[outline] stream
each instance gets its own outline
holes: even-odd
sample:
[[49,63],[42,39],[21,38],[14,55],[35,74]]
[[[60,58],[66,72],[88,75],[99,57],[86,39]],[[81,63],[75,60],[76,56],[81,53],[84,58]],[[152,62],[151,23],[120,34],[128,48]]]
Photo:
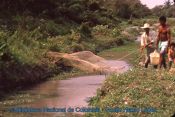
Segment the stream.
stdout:
[[[47,81],[32,88],[33,89],[28,90],[28,92],[38,95],[51,95],[51,97],[47,97],[43,99],[40,99],[30,103],[23,105],[22,106],[22,107],[37,108],[41,108],[45,107],[50,108],[67,108],[72,107],[70,108],[83,107],[89,107],[88,105],[88,101],[89,101],[91,97],[96,96],[96,92],[98,88],[100,88],[107,77],[106,76],[108,75],[91,75],[89,76],[83,76],[79,77],[69,78],[66,80],[59,80]],[[123,68],[116,72],[118,74],[126,72],[130,67],[129,64],[128,64],[124,61],[107,60],[107,64],[112,68]],[[62,114],[66,114],[64,113],[52,113],[53,116],[56,116]],[[79,112],[74,112],[77,114],[83,115],[85,113]]]
[[[45,97],[44,98],[40,98],[37,100],[33,101],[29,103],[25,103],[21,105],[20,106],[20,107],[37,108],[55,108],[59,109],[63,111],[66,107],[66,109],[70,107],[74,109],[78,107],[80,108],[84,107],[88,108],[89,107],[88,102],[93,96],[96,96],[97,90],[97,89],[101,88],[108,75],[90,75],[88,76],[84,76],[69,78],[65,80],[55,80],[47,81],[43,83],[37,85],[29,90],[25,91],[27,93],[34,94],[37,96],[45,95]],[[107,60],[105,64],[107,64],[112,69],[118,69],[115,74],[120,74],[125,72],[129,70],[131,66],[124,61],[108,60]],[[66,117],[73,116],[68,114],[70,113],[61,112],[57,113],[56,112],[52,113],[48,114],[55,117],[59,116]],[[42,114],[40,113],[35,113],[34,117],[35,116],[40,117],[44,117],[44,115],[48,116],[47,113]],[[151,31],[151,35],[152,33],[154,40],[156,36],[156,31]],[[77,114],[81,116],[85,113],[81,112],[76,112],[74,111],[77,117]],[[136,41],[136,42],[140,43],[140,37],[139,35]],[[32,115],[28,113],[30,117],[31,116],[34,116]]]

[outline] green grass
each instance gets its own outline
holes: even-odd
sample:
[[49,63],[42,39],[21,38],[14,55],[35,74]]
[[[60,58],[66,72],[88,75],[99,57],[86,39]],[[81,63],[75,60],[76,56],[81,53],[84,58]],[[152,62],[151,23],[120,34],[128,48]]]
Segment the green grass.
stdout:
[[[101,108],[102,112],[100,113],[91,113],[85,115],[88,117],[92,117],[90,116],[99,117],[109,117],[107,116],[114,117],[118,116],[137,117],[161,117],[170,116],[174,114],[175,112],[175,93],[174,89],[175,87],[174,82],[175,84],[175,79],[174,75],[169,74],[166,70],[156,70],[150,67],[151,68],[146,69],[135,64],[138,64],[138,61],[134,61],[139,57],[139,53],[134,54],[124,59],[134,64],[134,67],[126,73],[119,75],[110,75],[104,83],[101,89],[98,90],[97,95],[98,96],[93,97],[90,103],[91,106],[95,106]],[[128,44],[127,46],[123,46],[118,48],[114,48],[100,53],[99,55],[109,59],[110,58],[117,59],[131,51],[137,49],[137,45],[133,43],[134,44]],[[126,113],[127,112],[111,113],[107,112],[106,113],[105,108],[112,108],[118,108],[117,107],[123,110],[128,107],[129,108],[143,109],[148,108],[152,108],[156,109],[156,112],[149,113],[147,112],[143,112],[143,111],[139,113],[138,112]]]
[[175,91],[173,90],[175,87],[174,83],[175,79],[173,76],[170,76],[166,73],[149,69],[137,68],[122,75],[113,75],[108,78],[105,82],[103,86],[101,91],[98,93],[97,97],[94,97],[91,102],[92,106],[97,106],[103,109],[107,107],[113,108],[118,107],[122,109],[124,109],[128,107],[133,108],[154,108],[158,111],[157,112],[149,113],[127,113],[123,112],[119,113],[109,113],[103,112],[100,114],[91,114],[96,116],[97,117],[103,116],[107,114],[109,116],[124,116],[135,117],[139,116],[140,117],[144,116],[149,117],[157,117],[172,116],[175,111],[174,106],[175,108]]
[[[107,59],[120,60],[124,60],[133,64],[137,61],[138,61],[139,54],[139,50],[137,49],[139,49],[139,45],[137,43],[133,42],[128,42],[130,43],[127,43],[123,46],[121,46],[117,48],[113,48],[103,51],[99,53],[98,54],[98,55]],[[133,53],[135,54],[130,54]],[[126,56],[127,55],[129,56]]]

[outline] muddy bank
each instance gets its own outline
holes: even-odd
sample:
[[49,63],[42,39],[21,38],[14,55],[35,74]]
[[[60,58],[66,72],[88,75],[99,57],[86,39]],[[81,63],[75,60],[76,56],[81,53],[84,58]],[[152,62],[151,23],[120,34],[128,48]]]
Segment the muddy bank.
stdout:
[[28,87],[32,87],[30,86],[41,82],[44,81],[50,77],[55,76],[53,75],[58,74],[62,71],[57,66],[53,65],[48,66],[47,64],[33,64],[33,65],[18,63],[15,61],[11,61],[13,62],[4,62],[0,67],[0,100],[8,94],[14,91],[15,90],[20,90]]

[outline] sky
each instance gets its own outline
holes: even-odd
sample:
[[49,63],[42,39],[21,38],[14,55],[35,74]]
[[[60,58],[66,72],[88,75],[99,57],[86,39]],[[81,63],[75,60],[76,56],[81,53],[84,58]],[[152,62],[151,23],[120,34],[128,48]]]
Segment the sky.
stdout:
[[[142,3],[146,5],[150,8],[152,8],[156,6],[157,5],[163,5],[166,0],[140,0]],[[174,0],[170,0],[172,1]]]

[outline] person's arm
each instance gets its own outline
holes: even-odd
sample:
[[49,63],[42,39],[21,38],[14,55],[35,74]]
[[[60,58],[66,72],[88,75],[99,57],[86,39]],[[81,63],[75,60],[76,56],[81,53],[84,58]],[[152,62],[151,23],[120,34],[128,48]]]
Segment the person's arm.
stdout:
[[141,37],[141,46],[144,46],[145,41],[144,38],[144,34],[142,34]]
[[168,51],[168,59],[172,58],[171,57],[171,53],[169,49]]
[[169,27],[168,30],[168,34],[167,32],[168,42],[168,48],[170,46],[171,42],[171,31]]
[[147,41],[145,37],[143,38],[144,40],[144,47],[145,49],[147,45],[146,44],[147,42],[145,41]]
[[153,36],[150,32],[149,39],[149,41],[148,46],[153,47],[154,41]]
[[160,32],[161,34],[160,29],[159,27],[158,34],[156,42],[156,49],[158,49],[158,47],[160,39]]
[[141,49],[140,47],[141,52],[143,52],[144,46],[144,37],[142,33],[141,38]]

